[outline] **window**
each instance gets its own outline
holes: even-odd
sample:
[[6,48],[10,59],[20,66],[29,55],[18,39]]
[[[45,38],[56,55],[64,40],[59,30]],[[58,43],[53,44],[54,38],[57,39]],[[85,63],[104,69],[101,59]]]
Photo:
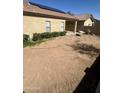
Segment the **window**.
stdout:
[[51,22],[50,21],[46,21],[46,32],[51,32]]
[[61,22],[60,27],[60,31],[64,31],[64,22]]

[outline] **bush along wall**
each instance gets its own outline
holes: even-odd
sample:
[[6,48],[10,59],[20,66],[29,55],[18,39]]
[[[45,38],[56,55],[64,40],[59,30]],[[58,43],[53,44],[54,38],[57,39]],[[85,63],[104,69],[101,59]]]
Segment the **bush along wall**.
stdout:
[[62,36],[66,35],[66,32],[64,31],[62,32],[50,32],[38,33],[34,33],[33,35],[33,39],[31,40],[35,41],[42,40],[42,39],[46,39],[54,37]]
[[31,36],[24,34],[23,35],[23,47],[30,46],[32,46],[40,43],[44,41],[44,39],[52,38],[55,37],[67,35],[66,34],[65,30],[64,32],[52,32],[38,33],[34,33],[32,38],[29,37]]
[[29,41],[29,35],[25,34],[23,34],[23,42],[25,42]]
[[29,35],[25,34],[23,34],[23,47],[24,47],[28,46],[30,42],[30,38]]

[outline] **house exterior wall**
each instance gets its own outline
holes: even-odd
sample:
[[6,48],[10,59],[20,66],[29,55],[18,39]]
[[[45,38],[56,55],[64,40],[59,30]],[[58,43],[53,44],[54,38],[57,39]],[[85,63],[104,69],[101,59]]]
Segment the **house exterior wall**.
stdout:
[[93,26],[94,22],[92,22],[92,20],[90,18],[88,19],[84,22],[84,26]]
[[[58,19],[48,18],[39,17],[31,16],[25,16],[24,14],[23,19],[23,33],[26,34],[30,35],[32,38],[33,33],[41,33],[46,32],[46,21],[50,21],[51,25],[51,32],[57,31],[57,32],[61,30],[61,24],[63,21],[65,25],[65,22],[65,20]],[[64,30],[65,28],[65,27],[64,25]]]

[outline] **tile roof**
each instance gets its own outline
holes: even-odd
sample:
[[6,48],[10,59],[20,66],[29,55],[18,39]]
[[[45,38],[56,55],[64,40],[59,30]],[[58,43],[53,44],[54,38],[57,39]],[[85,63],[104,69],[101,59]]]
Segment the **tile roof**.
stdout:
[[70,15],[62,11],[57,9],[44,6],[43,5],[39,6],[32,3],[30,3],[26,0],[23,0],[23,9],[24,15],[26,13],[30,14],[30,13],[34,14],[38,14],[38,16],[47,16],[51,17],[55,18],[53,17],[58,18],[70,20],[79,20],[74,16]]

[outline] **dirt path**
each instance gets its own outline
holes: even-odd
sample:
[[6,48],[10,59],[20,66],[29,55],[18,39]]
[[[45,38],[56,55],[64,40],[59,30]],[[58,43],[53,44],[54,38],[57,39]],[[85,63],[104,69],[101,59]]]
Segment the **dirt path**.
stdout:
[[96,56],[94,56],[90,57],[89,55],[80,53],[76,50],[73,47],[73,45],[81,44],[85,44],[92,45],[96,48],[99,49],[99,38],[92,36],[85,35],[81,37],[73,36],[69,36],[59,37],[55,39],[51,40],[50,40],[39,45],[31,48],[24,48],[24,89],[25,93],[73,93],[73,91],[79,83],[80,81],[83,77],[85,75],[84,70],[92,65],[94,60],[95,60]]

